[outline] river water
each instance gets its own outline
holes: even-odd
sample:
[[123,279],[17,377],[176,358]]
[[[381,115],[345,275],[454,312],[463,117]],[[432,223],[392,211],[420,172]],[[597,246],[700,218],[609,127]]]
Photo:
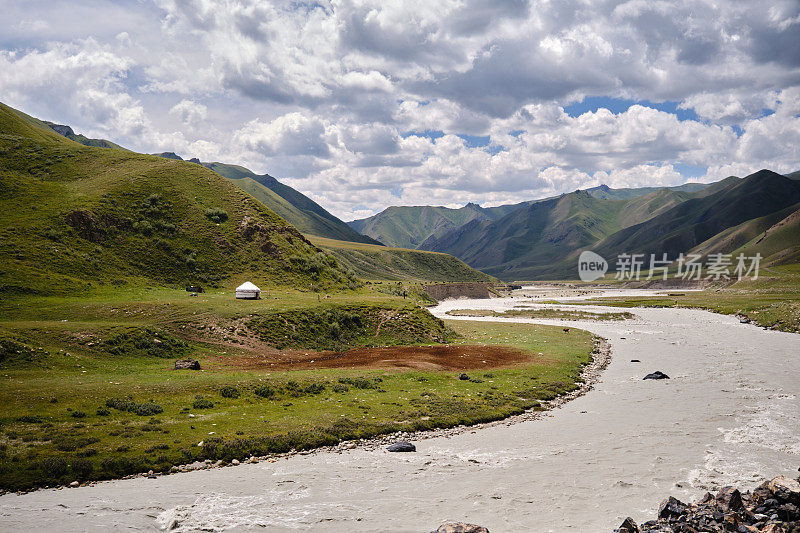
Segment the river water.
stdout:
[[[618,322],[535,321],[583,328],[608,338],[613,348],[613,360],[592,391],[535,421],[489,427],[452,436],[417,440],[418,453],[392,454],[379,450],[354,449],[339,453],[319,453],[229,468],[205,470],[150,479],[142,478],[100,483],[93,486],[0,497],[0,530],[72,531],[155,530],[172,527],[177,531],[218,530],[427,532],[452,519],[486,525],[493,533],[512,531],[610,531],[629,515],[640,522],[652,518],[661,499],[670,494],[686,501],[731,482],[747,488],[778,474],[797,476],[800,453],[800,336],[741,324],[735,318],[702,311],[679,309],[634,309],[636,319]],[[502,309],[530,303],[532,299],[448,300],[432,310],[440,317],[450,309]],[[658,369],[669,375],[671,380],[643,381],[642,376]]]

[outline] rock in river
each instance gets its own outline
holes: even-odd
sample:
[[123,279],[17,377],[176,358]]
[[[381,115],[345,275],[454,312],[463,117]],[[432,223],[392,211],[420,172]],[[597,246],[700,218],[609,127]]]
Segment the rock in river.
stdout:
[[415,452],[416,450],[415,445],[407,441],[399,441],[387,447],[387,451],[392,452]]
[[643,379],[644,380],[652,379],[653,380],[670,379],[669,376],[660,371],[656,371],[645,376]]

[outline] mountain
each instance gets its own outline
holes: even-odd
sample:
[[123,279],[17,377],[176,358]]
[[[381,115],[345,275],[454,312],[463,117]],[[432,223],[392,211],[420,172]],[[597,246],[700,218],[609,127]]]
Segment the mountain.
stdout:
[[[516,210],[544,201],[559,197],[552,197],[513,204],[484,208],[474,203],[470,203],[461,208],[455,209],[438,206],[392,206],[373,216],[352,221],[348,223],[356,231],[374,238],[387,245],[408,248],[431,249],[436,241],[447,233],[475,220],[484,221],[498,220]],[[587,194],[597,199],[620,200],[628,200],[645,196],[664,190],[680,193],[691,194],[705,189],[708,184],[688,183],[680,186],[662,188],[652,187],[613,189],[605,185],[586,189]]]
[[800,180],[800,170],[784,175],[787,177],[794,180]]
[[585,191],[577,191],[562,196],[537,202],[516,210],[495,221],[484,221],[474,220],[436,239],[426,242],[425,249],[448,253],[460,258],[471,266],[502,279],[518,278],[516,272],[530,265],[548,265],[563,258],[576,249],[590,245],[620,229],[618,218],[627,201],[598,199]]
[[[199,164],[220,174],[257,199],[266,206],[293,225],[303,233],[340,240],[380,245],[381,243],[356,231],[309,198],[291,187],[283,184],[268,174],[259,175],[242,166],[214,162],[204,163],[193,157],[190,162]],[[164,158],[183,161],[181,157],[173,152],[163,152],[152,155]]]
[[468,203],[463,207],[456,209],[439,206],[412,206],[390,207],[379,213],[367,218],[352,221],[348,223],[354,230],[374,238],[387,245],[405,248],[420,248],[427,240],[436,238],[452,230],[475,220],[484,221],[497,219],[532,202],[525,202],[518,204],[486,208],[473,203]]
[[669,187],[650,187],[628,188],[621,188],[617,189],[611,188],[606,185],[601,185],[593,188],[585,189],[594,197],[600,199],[612,199],[616,200],[623,199],[631,199],[650,194],[665,189],[678,192],[694,193],[706,188],[708,184],[690,182],[682,185]]
[[624,199],[598,198],[588,191],[580,191],[537,202],[494,221],[474,221],[425,243],[424,249],[449,253],[463,259],[467,264],[502,279],[554,279],[574,277],[575,260],[580,250],[591,249],[609,259],[623,253],[665,253],[674,258],[693,249],[730,252],[789,215],[800,200],[800,183],[765,169],[743,179],[733,177],[692,192],[678,189],[658,189],[648,194]]
[[334,255],[341,263],[352,270],[360,277],[367,280],[457,282],[496,282],[497,280],[486,274],[470,267],[460,260],[448,254],[342,241],[312,236],[310,238],[312,243]]
[[86,146],[55,132],[49,125],[0,103],[0,258],[0,294],[71,294],[98,285],[152,284],[178,286],[190,283],[218,285],[246,278],[277,285],[346,287],[352,281],[346,271],[312,244],[295,228],[222,176],[200,165],[126,151]]
[[624,229],[606,238],[592,248],[603,257],[613,257],[620,253],[667,253],[669,257],[676,257],[729,228],[780,211],[800,202],[800,183],[768,170],[762,170],[735,182],[713,194],[688,200],[646,221]]
[[47,121],[40,121],[57,133],[69,139],[84,145],[94,147],[119,149],[122,150],[126,150],[126,149],[110,141],[103,139],[98,139],[88,138],[81,134],[76,134],[70,126],[66,125],[57,124]]

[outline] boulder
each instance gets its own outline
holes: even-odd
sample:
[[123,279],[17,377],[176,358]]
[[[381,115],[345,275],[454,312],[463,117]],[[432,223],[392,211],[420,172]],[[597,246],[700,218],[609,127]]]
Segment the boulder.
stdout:
[[186,359],[180,360],[175,361],[174,370],[181,370],[185,369],[192,370],[199,370],[201,369],[199,361],[191,359]]
[[465,373],[460,373],[458,376],[459,380],[469,380],[469,376]]
[[744,507],[740,491],[732,486],[725,486],[717,494],[716,499],[719,503],[721,509],[726,513],[740,510]]
[[765,483],[765,488],[780,502],[787,502],[796,505],[800,505],[800,484],[798,481],[786,476],[779,476]]
[[671,496],[663,501],[659,507],[658,518],[663,519],[667,519],[680,516],[685,513],[687,509],[687,505],[675,498]]
[[745,317],[741,317],[739,320],[740,323],[744,324],[748,324],[752,321],[749,318]]
[[453,522],[451,523],[445,523],[431,533],[489,533],[488,529],[482,526],[460,522]]
[[647,375],[642,379],[645,380],[655,380],[670,379],[669,376],[660,371],[656,371]]
[[627,517],[619,527],[615,531],[615,533],[640,533],[640,529],[636,523],[631,517]]
[[415,445],[407,441],[399,441],[387,447],[387,451],[392,452],[415,452],[416,450]]
[[637,363],[642,362],[638,359],[631,359],[630,362],[633,363]]

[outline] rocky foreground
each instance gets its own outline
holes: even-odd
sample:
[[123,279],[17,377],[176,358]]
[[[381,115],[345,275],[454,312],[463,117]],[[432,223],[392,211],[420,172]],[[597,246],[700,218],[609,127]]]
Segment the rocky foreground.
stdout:
[[742,492],[731,486],[722,488],[716,495],[708,493],[697,503],[686,504],[673,497],[668,498],[660,505],[657,520],[648,521],[639,526],[632,518],[627,518],[615,533],[639,533],[648,532],[681,533],[718,532],[800,533],[800,485],[798,481],[785,476],[780,476],[764,483],[752,491]]

